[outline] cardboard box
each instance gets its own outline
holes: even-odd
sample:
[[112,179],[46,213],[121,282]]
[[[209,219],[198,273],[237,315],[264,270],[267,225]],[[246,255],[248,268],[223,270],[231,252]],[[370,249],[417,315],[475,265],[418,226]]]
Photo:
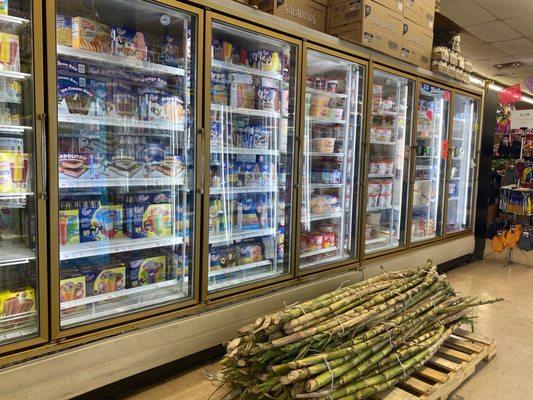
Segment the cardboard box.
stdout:
[[337,19],[342,21],[342,25],[338,26],[330,27],[329,33],[340,38],[370,47],[371,48],[396,57],[400,58],[401,43],[403,34],[403,20],[400,14],[385,7],[372,0],[366,0],[362,2],[364,13],[360,12],[356,13],[357,8],[356,3],[360,0],[350,0],[351,5],[340,5],[340,13],[331,8],[330,21],[332,22]]
[[286,0],[282,1],[274,0],[256,0],[255,4],[259,9],[263,11],[310,28],[322,32],[326,32],[326,22],[327,0]]
[[72,47],[108,54],[111,54],[111,32],[110,27],[96,21],[81,17],[72,18]]
[[434,26],[435,6],[435,0],[404,0],[403,15],[406,19],[416,23],[424,28],[428,29],[433,30]]
[[424,28],[413,22],[406,19],[403,20],[403,37],[401,47],[401,55],[403,60],[416,65],[422,68],[430,69],[431,61],[433,38],[433,32]]
[[[404,1],[406,0],[374,0],[378,3],[394,11],[396,11],[400,13],[403,13]],[[331,0],[329,4],[330,6],[331,7],[338,4],[346,2],[346,0]],[[364,2],[366,0],[360,0],[360,2]]]

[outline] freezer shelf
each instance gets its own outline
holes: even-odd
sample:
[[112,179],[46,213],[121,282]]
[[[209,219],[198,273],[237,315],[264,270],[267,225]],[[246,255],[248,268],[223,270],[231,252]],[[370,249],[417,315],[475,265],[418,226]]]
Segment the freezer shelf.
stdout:
[[276,233],[276,229],[272,228],[267,229],[253,230],[234,232],[229,232],[226,234],[222,234],[209,236],[209,243],[211,244],[224,243],[229,241],[240,240],[251,238],[274,235]]
[[242,285],[248,283],[254,282],[276,277],[285,274],[285,272],[278,270],[271,270],[273,271],[262,273],[254,274],[247,276],[241,278],[231,279],[230,283],[223,281],[219,283],[209,283],[207,288],[211,291],[215,291],[226,288],[229,286],[237,286]]
[[270,260],[265,260],[257,262],[250,263],[227,268],[215,269],[209,268],[209,276],[210,278],[233,273],[252,269],[271,265],[272,264]]
[[108,254],[137,250],[161,247],[179,245],[183,243],[183,238],[178,236],[172,236],[166,238],[162,237],[148,238],[132,239],[128,237],[117,239],[111,239],[107,241],[97,241],[75,244],[61,246],[60,253],[60,260],[66,260]]
[[260,69],[252,68],[247,66],[235,64],[214,59],[211,61],[212,67],[213,67],[242,73],[252,75],[264,77],[281,81],[284,77],[280,74],[268,71],[258,70]]
[[226,147],[216,146],[211,145],[211,153],[218,154],[249,154],[262,155],[279,156],[280,152],[279,150],[275,150],[255,148]]
[[182,132],[184,131],[184,123],[176,123],[165,121],[148,121],[131,118],[118,118],[99,116],[100,117],[72,114],[58,114],[58,121],[64,123],[104,126],[110,126],[134,128],[145,129],[162,130]]
[[[174,179],[164,176],[160,177],[140,178],[134,178],[136,177],[129,178],[125,177],[121,178],[91,179],[84,179],[62,176],[59,180],[59,188],[83,188],[106,187],[117,187],[140,186],[152,187],[155,186],[182,186],[184,182],[180,179]],[[141,170],[135,175],[142,175]]]
[[57,53],[60,55],[78,58],[87,60],[98,61],[102,63],[120,66],[140,70],[146,72],[181,76],[185,76],[185,70],[182,68],[178,68],[160,64],[153,63],[145,61],[140,61],[130,57],[124,57],[103,53],[95,52],[87,50],[76,48],[59,45],[57,45]]
[[28,130],[32,130],[33,128],[32,126],[12,125],[0,125],[0,132],[14,133],[21,134]]
[[336,213],[320,214],[314,214],[308,215],[304,214],[302,217],[302,223],[310,221],[315,221],[333,219],[340,218],[344,215],[341,211]]
[[221,194],[226,195],[248,193],[265,193],[274,192],[278,190],[277,186],[252,186],[248,187],[244,186],[245,187],[228,187],[214,188],[210,188],[210,195],[217,195]]
[[282,117],[282,114],[278,112],[272,111],[263,110],[251,109],[236,107],[218,104],[211,104],[211,111],[227,112],[233,114],[240,114],[249,116],[278,119]]
[[337,246],[332,246],[334,247],[323,248],[315,250],[304,252],[300,254],[301,259],[302,258],[305,258],[314,256],[319,255],[330,252],[333,252],[337,250]]
[[28,263],[30,260],[34,260],[36,257],[35,253],[30,249],[22,242],[16,241],[4,241],[0,241],[0,267],[8,265]]

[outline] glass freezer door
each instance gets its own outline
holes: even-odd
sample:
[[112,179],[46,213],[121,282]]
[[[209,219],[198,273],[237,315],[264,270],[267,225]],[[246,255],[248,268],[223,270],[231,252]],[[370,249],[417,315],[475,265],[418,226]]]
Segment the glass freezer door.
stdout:
[[449,146],[450,162],[448,180],[447,214],[446,233],[453,233],[471,228],[471,213],[473,189],[475,176],[476,138],[478,127],[479,100],[457,93],[454,97],[454,111],[450,147]]
[[450,101],[451,95],[449,91],[427,84],[420,84],[418,111],[418,123],[414,143],[415,149],[414,172],[414,180],[412,192],[412,214],[411,239],[412,243],[419,242],[441,236],[443,232],[442,228],[446,166],[449,145],[447,138]]
[[39,335],[38,300],[38,288],[39,284],[37,250],[37,203],[35,194],[36,184],[34,129],[34,97],[32,38],[32,1],[13,0],[0,2],[0,252],[0,345]]
[[372,110],[370,123],[369,152],[367,170],[367,197],[365,235],[365,253],[370,254],[400,247],[405,245],[406,239],[407,213],[405,212],[408,197],[409,163],[409,150],[413,111],[414,81],[400,76],[376,70],[374,73],[372,91]]
[[287,42],[217,21],[212,23],[211,62],[209,188],[209,206],[208,225],[209,235],[207,287],[209,293],[274,278],[289,272],[289,242],[291,221],[293,146],[297,47]]
[[60,278],[59,284],[61,328],[67,328],[188,299],[192,296],[192,281],[194,182],[196,59],[196,16],[148,1],[132,0],[58,0],[57,5],[57,130],[58,154]]
[[359,150],[362,124],[361,119],[361,109],[363,97],[363,82],[364,66],[310,49],[307,52],[307,67],[303,148],[303,156],[300,243],[300,268],[304,269],[355,256],[357,235],[356,230],[357,222]]

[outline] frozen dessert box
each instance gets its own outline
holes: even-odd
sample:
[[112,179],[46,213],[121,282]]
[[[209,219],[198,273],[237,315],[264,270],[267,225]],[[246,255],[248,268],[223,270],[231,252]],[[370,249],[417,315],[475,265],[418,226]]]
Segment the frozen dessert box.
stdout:
[[108,54],[111,54],[111,32],[110,27],[106,25],[93,20],[81,17],[74,17],[72,20],[72,47]]

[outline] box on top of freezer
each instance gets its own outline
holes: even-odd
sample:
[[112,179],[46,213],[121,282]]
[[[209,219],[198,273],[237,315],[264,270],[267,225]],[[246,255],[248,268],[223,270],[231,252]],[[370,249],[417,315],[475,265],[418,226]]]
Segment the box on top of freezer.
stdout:
[[287,0],[280,2],[276,0],[256,0],[249,3],[256,6],[261,10],[270,13],[274,15],[321,32],[326,32],[326,17],[327,5],[326,7],[327,0]]
[[[394,11],[401,13],[403,13],[404,3],[405,0],[374,0],[378,3]],[[347,1],[345,0],[331,0],[329,5],[330,7],[331,8],[339,4],[344,3]],[[357,0],[356,3],[359,3],[359,7],[363,6],[364,8],[364,2],[365,4],[366,0]]]
[[340,38],[370,47],[374,49],[399,58],[400,53],[403,29],[403,20],[400,14],[385,7],[371,0],[364,0],[364,12],[355,17],[358,0],[351,0],[347,3],[353,4],[347,8],[342,8],[338,11],[331,10],[330,19],[339,19],[344,24],[334,27],[330,27],[329,33]]
[[413,22],[406,19],[403,20],[403,34],[401,54],[402,58],[406,61],[426,69],[429,69],[431,64],[432,46],[433,42],[433,32],[424,28]]
[[411,21],[416,23],[426,29],[433,30],[434,25],[435,7],[435,0],[405,0],[403,14],[404,17]]

